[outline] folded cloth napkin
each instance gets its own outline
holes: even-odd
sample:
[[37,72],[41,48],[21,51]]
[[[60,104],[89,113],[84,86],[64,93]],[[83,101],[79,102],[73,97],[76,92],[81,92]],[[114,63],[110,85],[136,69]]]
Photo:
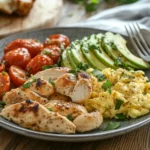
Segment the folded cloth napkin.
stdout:
[[74,24],[70,24],[69,26],[87,27],[98,28],[98,29],[110,31],[123,34],[125,35],[127,34],[124,26],[128,24],[128,23],[135,22],[135,21],[139,24],[141,28],[148,29],[150,30],[150,0],[141,0],[135,3],[121,6],[120,6],[110,9],[103,11],[95,15],[83,22],[76,23]]

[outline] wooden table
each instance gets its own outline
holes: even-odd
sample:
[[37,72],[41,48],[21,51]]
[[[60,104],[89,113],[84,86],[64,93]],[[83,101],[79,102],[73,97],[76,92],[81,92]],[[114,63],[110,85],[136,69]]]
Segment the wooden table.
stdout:
[[[113,138],[99,141],[82,143],[70,143],[56,142],[44,141],[31,138],[22,136],[6,130],[1,128],[0,129],[0,150],[60,150],[110,150],[150,150],[150,124],[149,124],[137,130],[127,134]],[[84,20],[88,17],[90,16],[88,15],[87,15],[82,7],[75,5],[68,3],[70,2],[65,2],[65,4],[61,19],[58,25],[60,26],[79,21]],[[107,7],[104,3],[100,8],[101,10]]]

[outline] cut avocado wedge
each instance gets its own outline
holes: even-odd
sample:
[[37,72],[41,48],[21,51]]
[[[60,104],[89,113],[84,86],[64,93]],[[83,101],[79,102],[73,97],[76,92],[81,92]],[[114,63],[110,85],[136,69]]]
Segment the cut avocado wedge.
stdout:
[[87,62],[83,55],[81,50],[81,46],[80,41],[74,41],[76,42],[72,42],[71,47],[71,51],[70,49],[72,57],[72,58],[74,62],[77,66],[82,62],[82,63],[86,63]]
[[[103,70],[104,69],[108,67],[106,66],[96,58],[92,51],[88,49],[88,46],[86,51],[84,47],[83,49],[84,45],[81,49],[82,53],[86,59],[89,65],[95,69]],[[86,48],[87,44],[85,43],[83,43],[85,46]]]
[[85,40],[88,44],[89,45],[89,49],[92,51],[99,61],[103,63],[103,64],[107,66],[115,69],[117,68],[114,64],[113,58],[112,60],[108,55],[103,49],[101,45],[101,42],[104,35],[102,34],[98,34],[96,35],[91,35],[88,39],[87,41],[87,39]]
[[129,61],[135,65],[139,67],[144,69],[145,67],[145,69],[150,68],[150,64],[145,61],[142,59],[132,54],[128,49],[126,45],[126,42],[123,41],[125,41],[123,37],[118,34],[114,36],[116,36],[116,37],[114,41],[114,45],[115,44],[118,51]]
[[67,54],[65,49],[62,54],[62,60],[61,65],[69,68],[72,69],[71,65],[67,57]]
[[77,68],[77,66],[74,62],[72,58],[70,49],[67,48],[66,51],[68,61],[69,61],[72,68],[75,69]]
[[120,54],[120,51],[118,51],[115,44],[114,43],[116,36],[112,33],[108,32],[104,35],[106,36],[102,39],[102,46],[110,57],[113,58],[114,61],[118,59],[118,57],[121,61],[122,62],[128,66],[132,68],[139,69],[139,66],[136,65],[130,62],[126,59],[127,58],[123,56],[121,52]]

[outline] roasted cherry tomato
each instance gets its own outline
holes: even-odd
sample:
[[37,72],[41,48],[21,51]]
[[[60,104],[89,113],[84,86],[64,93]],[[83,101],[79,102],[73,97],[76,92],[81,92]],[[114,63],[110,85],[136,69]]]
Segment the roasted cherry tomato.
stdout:
[[58,45],[56,46],[61,47],[61,43],[65,48],[68,47],[70,45],[70,41],[68,37],[64,35],[60,34],[55,34],[50,36],[45,40],[44,45],[44,47],[47,47],[49,45]]
[[5,69],[5,65],[2,63],[0,63],[0,72],[4,71]]
[[24,70],[19,67],[13,65],[13,66],[10,67],[9,72],[10,79],[14,86],[18,87],[22,85],[26,82],[27,78],[26,73]]
[[50,58],[48,56],[39,54],[40,55],[38,55],[31,59],[31,60],[26,67],[26,71],[31,74],[34,74],[40,71],[41,71],[43,66],[52,65],[53,65],[53,60]]
[[30,54],[26,48],[19,48],[15,49],[11,51],[10,51],[4,55],[3,60],[5,61],[6,65],[6,67],[10,67],[11,65],[15,65],[24,69],[29,62],[30,62],[31,58]]
[[5,72],[1,72],[0,75],[0,99],[2,97],[4,93],[10,90],[10,80],[9,75]]
[[55,45],[49,45],[48,47],[44,48],[44,49],[41,53],[41,54],[49,56],[53,61],[55,65],[56,62],[57,63],[61,54],[61,52],[60,48]]
[[41,52],[43,48],[43,44],[42,44],[36,40],[34,39],[17,39],[11,42],[7,45],[5,46],[4,51],[5,54],[10,51],[17,48],[26,48],[29,52],[31,55],[31,57],[33,57],[40,53]]

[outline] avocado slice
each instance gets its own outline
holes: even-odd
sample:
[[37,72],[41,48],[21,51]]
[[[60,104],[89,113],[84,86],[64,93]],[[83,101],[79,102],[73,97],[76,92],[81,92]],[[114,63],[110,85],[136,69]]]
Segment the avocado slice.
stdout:
[[139,69],[139,66],[135,65],[127,60],[122,54],[123,53],[120,53],[117,49],[116,44],[115,46],[114,41],[116,37],[113,33],[109,32],[107,32],[103,38],[102,41],[102,46],[109,56],[115,61],[119,58],[121,61],[122,62],[128,66],[132,68]]
[[77,66],[72,59],[70,47],[66,49],[67,58],[70,63],[71,67],[74,69],[78,68],[77,67]]
[[141,68],[145,69],[150,68],[150,64],[142,59],[132,54],[129,50],[126,45],[126,41],[125,40],[121,35],[117,34],[114,36],[116,37],[114,41],[114,45],[115,44],[118,51],[129,61],[135,65]]
[[114,64],[113,58],[112,60],[108,55],[103,49],[101,45],[101,42],[104,35],[102,34],[98,34],[96,35],[92,35],[87,39],[88,38],[84,39],[88,44],[89,46],[89,48],[94,54],[100,62],[101,62],[105,65],[112,68],[116,69],[117,68]]
[[61,66],[67,67],[71,69],[72,69],[71,65],[67,57],[67,54],[65,49],[62,54],[62,59]]
[[104,69],[108,67],[106,66],[101,62],[96,58],[98,57],[95,57],[95,56],[91,50],[89,50],[88,44],[84,41],[83,41],[81,49],[82,53],[86,59],[89,65],[95,69],[103,70]]
[[81,41],[77,40],[74,42],[72,42],[71,47],[71,51],[70,49],[72,57],[72,58],[74,62],[77,66],[82,62],[83,63],[88,63],[84,57],[81,50]]

